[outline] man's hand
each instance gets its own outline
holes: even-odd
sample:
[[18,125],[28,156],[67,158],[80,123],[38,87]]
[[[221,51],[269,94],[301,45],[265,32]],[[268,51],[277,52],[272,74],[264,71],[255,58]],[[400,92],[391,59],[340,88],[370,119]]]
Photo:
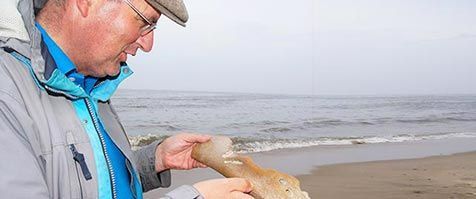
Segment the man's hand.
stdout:
[[223,198],[230,199],[252,199],[254,198],[246,193],[251,192],[252,188],[251,184],[247,180],[240,178],[224,178],[222,179],[216,179],[199,182],[193,185],[200,193],[205,199],[225,199]]
[[158,145],[155,155],[155,166],[157,173],[167,169],[173,169],[186,170],[199,167],[205,167],[207,166],[195,160],[191,156],[193,146],[198,143],[202,143],[208,141],[211,137],[207,135],[192,134],[186,133],[182,133],[165,139],[162,143]]

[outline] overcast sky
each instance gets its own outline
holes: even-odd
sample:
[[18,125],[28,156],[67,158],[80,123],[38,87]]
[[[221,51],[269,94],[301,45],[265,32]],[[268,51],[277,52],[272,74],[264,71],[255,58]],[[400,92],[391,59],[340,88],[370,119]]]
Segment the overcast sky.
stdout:
[[122,88],[203,91],[331,95],[345,95],[368,94],[374,95],[395,94],[476,94],[476,1],[472,0],[296,0],[290,1],[276,0],[186,0],[190,18],[187,28],[183,28],[162,17],[155,33],[155,43],[153,51],[147,54],[141,53],[133,58],[129,58],[129,64],[136,73],[125,82]]

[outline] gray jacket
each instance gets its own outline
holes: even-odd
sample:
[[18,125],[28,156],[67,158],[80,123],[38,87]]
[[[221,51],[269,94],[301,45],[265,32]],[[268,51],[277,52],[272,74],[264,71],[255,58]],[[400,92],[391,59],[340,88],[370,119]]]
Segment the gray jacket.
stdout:
[[[100,188],[105,185],[98,182],[101,172],[97,167],[97,159],[94,153],[96,146],[87,131],[90,124],[78,115],[78,108],[75,103],[89,100],[94,102],[92,110],[96,110],[92,114],[100,118],[105,129],[113,141],[126,157],[126,161],[131,179],[137,179],[138,183],[130,182],[132,191],[147,191],[160,187],[169,187],[171,182],[170,171],[156,173],[154,167],[156,142],[137,151],[132,151],[126,135],[117,115],[112,106],[110,98],[112,93],[99,93],[96,97],[84,96],[79,87],[72,86],[63,77],[54,70],[55,65],[41,41],[41,35],[34,25],[34,8],[39,9],[44,1],[20,0],[18,8],[31,41],[23,41],[16,38],[0,37],[0,152],[2,177],[0,179],[0,198],[115,198],[113,194],[104,195]],[[166,195],[166,198],[197,198],[201,197],[192,186],[182,186]],[[100,86],[109,86],[106,90],[115,90],[117,83],[106,82]],[[125,76],[129,75],[128,67],[123,67],[121,74]],[[140,193],[137,198],[143,198]]]

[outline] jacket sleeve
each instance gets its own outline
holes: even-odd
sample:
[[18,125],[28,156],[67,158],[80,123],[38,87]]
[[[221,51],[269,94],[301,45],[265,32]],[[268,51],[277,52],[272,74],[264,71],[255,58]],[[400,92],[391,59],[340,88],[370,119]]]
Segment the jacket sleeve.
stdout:
[[[170,170],[166,170],[159,173],[155,172],[155,154],[156,148],[161,142],[161,140],[152,143],[134,152],[138,162],[139,166],[139,171],[141,179],[143,191],[146,192],[153,189],[161,187],[169,187],[171,184],[171,174]],[[188,185],[183,185],[168,193],[160,199],[203,199],[199,192],[192,186]]]
[[26,135],[30,133],[34,133],[36,130],[35,126],[22,105],[13,97],[8,92],[0,90],[0,142],[0,170],[3,174],[0,178],[0,198],[37,198],[44,199],[49,198],[49,191],[38,159],[34,152]]
[[169,187],[171,184],[171,174],[170,170],[166,170],[158,173],[155,170],[155,155],[156,147],[160,144],[161,140],[152,143],[140,149],[133,152],[137,162],[138,166],[139,174],[141,179],[142,187],[144,192],[161,187]]

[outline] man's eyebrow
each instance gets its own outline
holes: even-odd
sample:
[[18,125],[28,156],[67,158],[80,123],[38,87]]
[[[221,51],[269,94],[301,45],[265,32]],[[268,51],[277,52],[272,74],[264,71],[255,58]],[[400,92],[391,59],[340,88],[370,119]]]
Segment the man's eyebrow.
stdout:
[[142,12],[147,19],[150,20],[151,20],[152,23],[157,23],[160,17],[160,15],[158,15],[158,16],[154,14],[154,16],[150,17],[150,15],[148,16],[149,15],[145,13],[149,10],[150,7],[145,7]]

